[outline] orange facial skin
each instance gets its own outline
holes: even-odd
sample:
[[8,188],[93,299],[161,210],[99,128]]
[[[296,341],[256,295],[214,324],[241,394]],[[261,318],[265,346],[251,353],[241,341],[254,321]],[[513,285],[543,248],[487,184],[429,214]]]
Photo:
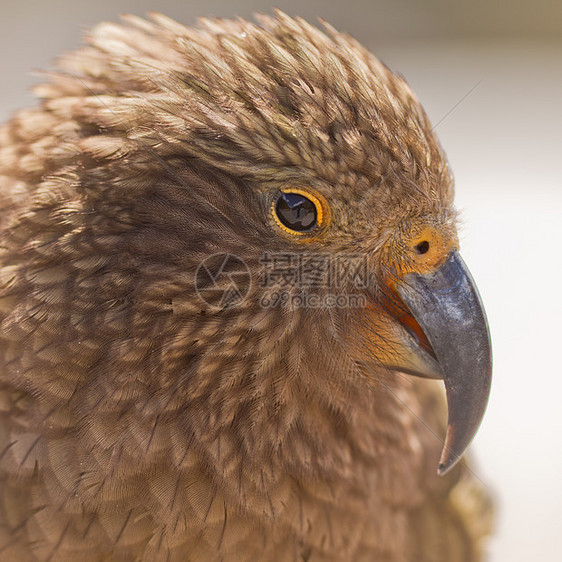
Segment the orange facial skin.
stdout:
[[455,227],[450,220],[439,221],[432,218],[426,218],[404,222],[395,230],[381,253],[381,271],[384,282],[383,294],[376,300],[371,300],[363,312],[362,318],[359,324],[363,342],[369,342],[367,346],[370,358],[390,367],[432,378],[440,378],[440,373],[436,371],[436,364],[432,361],[434,353],[426,335],[399,296],[396,289],[403,281],[404,276],[410,273],[429,274],[436,270],[445,262],[451,251],[458,248],[458,239]]
[[428,274],[435,270],[445,261],[452,250],[458,248],[458,238],[456,230],[450,221],[436,221],[429,218],[418,221],[407,222],[399,227],[397,234],[387,246],[384,252],[384,262],[389,274],[387,282],[391,287],[405,275],[411,273]]

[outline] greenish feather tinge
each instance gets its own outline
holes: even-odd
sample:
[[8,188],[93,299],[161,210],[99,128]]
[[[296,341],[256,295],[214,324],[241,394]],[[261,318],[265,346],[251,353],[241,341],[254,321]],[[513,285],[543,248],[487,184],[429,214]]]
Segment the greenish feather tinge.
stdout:
[[[447,410],[440,383],[406,374],[445,379],[448,395],[460,380],[463,394],[455,396],[455,409],[468,404],[460,454],[476,430],[487,398],[474,393],[472,366],[486,389],[491,358],[464,353],[462,367],[450,360],[473,324],[486,345],[485,317],[476,296],[464,309],[448,302],[447,322],[453,322],[456,336],[443,346],[444,322],[438,314],[429,321],[408,284],[413,278],[431,299],[429,280],[439,277],[458,249],[451,172],[424,112],[408,85],[356,42],[326,25],[323,31],[280,12],[250,21],[206,19],[191,29],[155,13],[146,20],[126,15],[122,24],[99,24],[87,37],[86,46],[61,58],[47,82],[36,88],[40,106],[18,112],[0,131],[0,555],[1,561],[281,561],[474,562],[481,559],[492,510],[486,489],[462,462],[442,478],[435,474],[447,425]],[[448,444],[462,421],[449,422]]]

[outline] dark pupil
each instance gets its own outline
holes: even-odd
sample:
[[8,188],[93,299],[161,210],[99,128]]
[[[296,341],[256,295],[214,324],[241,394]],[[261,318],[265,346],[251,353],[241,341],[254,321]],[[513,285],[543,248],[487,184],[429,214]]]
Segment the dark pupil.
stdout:
[[302,195],[294,193],[283,193],[277,201],[275,209],[278,217],[282,224],[291,229],[297,231],[305,231],[310,229],[315,225],[317,218],[317,212],[316,207],[312,201]]

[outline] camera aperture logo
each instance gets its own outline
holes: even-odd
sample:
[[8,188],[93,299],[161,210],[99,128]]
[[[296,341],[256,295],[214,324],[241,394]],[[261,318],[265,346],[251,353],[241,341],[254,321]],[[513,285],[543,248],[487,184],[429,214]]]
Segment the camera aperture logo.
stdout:
[[[369,285],[369,269],[366,256],[358,254],[332,255],[324,253],[273,253],[265,252],[259,260],[259,291],[254,297],[262,308],[364,308],[367,304],[367,293]],[[197,268],[195,279],[195,289],[202,301],[216,310],[237,307],[248,297],[251,286],[252,276],[249,268],[243,259],[231,253],[217,253],[206,258]]]
[[227,253],[218,253],[210,256],[200,263],[196,271],[195,280],[195,288],[196,292],[203,302],[214,308],[222,309],[238,306],[247,296],[251,286],[251,276],[249,268],[243,260],[235,255]]

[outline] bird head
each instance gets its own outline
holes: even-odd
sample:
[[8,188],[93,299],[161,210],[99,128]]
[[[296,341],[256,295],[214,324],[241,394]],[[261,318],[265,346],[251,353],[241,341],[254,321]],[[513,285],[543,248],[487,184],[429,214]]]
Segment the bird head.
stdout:
[[[336,387],[377,388],[395,371],[445,380],[450,418],[439,470],[444,473],[458,460],[479,426],[488,397],[491,364],[488,328],[477,290],[459,254],[451,173],[428,119],[408,85],[350,37],[328,27],[323,31],[278,12],[275,17],[259,17],[259,25],[243,21],[203,20],[197,29],[187,28],[156,14],[148,21],[128,16],[126,25],[102,24],[91,34],[88,46],[62,59],[61,70],[36,89],[43,100],[45,128],[52,129],[48,173],[38,191],[34,214],[48,215],[52,230],[58,231],[55,251],[33,250],[52,269],[55,255],[66,272],[68,290],[83,309],[60,327],[74,343],[96,326],[96,342],[76,360],[89,365],[116,364],[152,389],[152,402],[163,410],[200,400],[208,413],[208,431],[217,412],[232,420],[259,409],[266,393],[272,408],[287,398],[287,381],[297,381],[305,396],[321,395],[325,402],[335,401]],[[232,406],[219,388],[243,390]],[[38,219],[30,213],[18,228],[33,228]]]

